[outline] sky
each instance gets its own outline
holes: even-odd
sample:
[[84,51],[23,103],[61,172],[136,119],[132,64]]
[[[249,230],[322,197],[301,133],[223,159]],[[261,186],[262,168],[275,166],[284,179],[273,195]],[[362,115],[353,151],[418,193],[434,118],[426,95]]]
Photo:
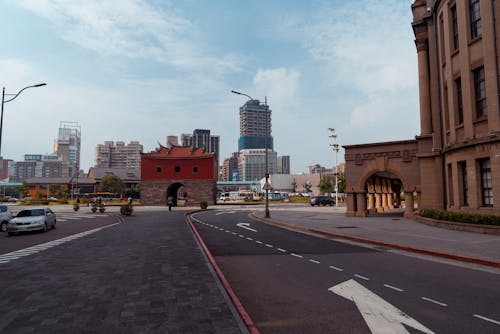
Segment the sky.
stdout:
[[[312,163],[332,168],[336,161],[328,128],[335,128],[339,146],[376,142],[413,139],[419,132],[417,56],[412,28],[411,0],[253,0],[171,0],[2,0],[0,4],[0,30],[3,36],[0,51],[0,85],[10,95],[29,85],[45,82],[47,86],[25,90],[17,99],[4,105],[3,131],[1,152],[5,159],[23,160],[24,154],[51,154],[61,121],[77,122],[81,128],[81,168],[87,171],[93,164],[96,145],[109,141],[140,141],[146,153],[165,143],[166,136],[190,133],[195,129],[211,129],[211,134],[220,136],[221,161],[237,150],[239,134],[239,107],[247,101],[245,97],[230,93],[233,89],[263,101],[266,97],[272,111],[272,130],[275,152],[290,156],[292,173],[304,172]],[[344,161],[344,149],[338,152],[338,162]]]

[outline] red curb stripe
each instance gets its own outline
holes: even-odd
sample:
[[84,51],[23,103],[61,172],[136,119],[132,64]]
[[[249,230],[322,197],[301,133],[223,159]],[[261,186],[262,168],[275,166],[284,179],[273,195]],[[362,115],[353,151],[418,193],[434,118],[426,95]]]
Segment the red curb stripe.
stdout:
[[333,232],[325,231],[313,228],[309,228],[295,225],[274,220],[267,220],[252,213],[250,215],[254,218],[265,223],[285,227],[294,230],[313,233],[323,235],[345,239],[353,241],[377,245],[384,246],[392,248],[411,252],[424,254],[439,257],[471,263],[500,268],[500,262],[496,261],[453,254],[446,253],[425,249],[417,248],[409,246],[381,241],[346,235]]
[[210,262],[217,274],[223,285],[225,289],[239,313],[245,324],[249,330],[253,334],[261,334],[257,328],[246,310],[242,304],[234,291],[217,264],[213,256],[207,247],[196,228],[192,222],[190,216],[186,214],[186,219],[203,249]]

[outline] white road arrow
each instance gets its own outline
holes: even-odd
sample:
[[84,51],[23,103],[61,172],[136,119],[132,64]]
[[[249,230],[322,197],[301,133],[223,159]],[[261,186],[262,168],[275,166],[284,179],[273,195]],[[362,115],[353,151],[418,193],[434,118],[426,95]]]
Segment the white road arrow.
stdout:
[[409,334],[403,324],[416,329],[427,334],[433,334],[435,333],[412,318],[360,284],[354,280],[351,279],[330,288],[328,290],[336,294],[352,301],[356,304],[364,319],[370,329],[372,334]]
[[239,223],[235,224],[239,227],[249,230],[253,232],[257,232],[258,231],[249,227],[250,225],[250,223],[245,223],[241,222]]

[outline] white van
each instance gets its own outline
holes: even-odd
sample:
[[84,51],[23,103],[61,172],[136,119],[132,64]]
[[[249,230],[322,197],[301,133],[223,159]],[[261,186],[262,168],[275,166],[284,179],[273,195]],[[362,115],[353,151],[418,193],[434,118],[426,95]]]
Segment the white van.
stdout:
[[0,232],[6,232],[8,223],[12,218],[12,214],[9,206],[0,204]]

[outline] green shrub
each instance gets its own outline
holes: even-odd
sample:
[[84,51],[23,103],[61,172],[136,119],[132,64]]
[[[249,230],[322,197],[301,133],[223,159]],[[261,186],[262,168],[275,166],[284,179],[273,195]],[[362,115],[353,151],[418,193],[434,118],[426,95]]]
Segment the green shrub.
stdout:
[[122,215],[129,216],[132,214],[133,210],[133,208],[132,204],[127,203],[120,206],[120,212]]
[[207,201],[203,201],[205,200],[201,201],[200,202],[200,207],[202,210],[206,210],[208,206],[208,205]]
[[451,221],[463,223],[475,224],[490,225],[496,225],[500,226],[500,216],[490,215],[476,214],[461,212],[457,212],[435,209],[424,209],[421,213],[423,217],[440,220]]

